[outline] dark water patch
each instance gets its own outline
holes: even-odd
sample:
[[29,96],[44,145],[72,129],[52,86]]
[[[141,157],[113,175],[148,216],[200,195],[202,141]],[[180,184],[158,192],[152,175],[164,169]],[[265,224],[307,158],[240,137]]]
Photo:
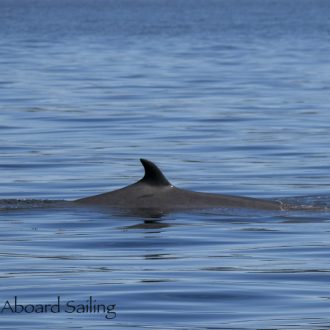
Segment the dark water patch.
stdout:
[[0,211],[13,210],[31,209],[38,208],[46,208],[63,207],[68,205],[67,202],[59,200],[53,201],[55,200],[46,200],[26,199],[0,199]]

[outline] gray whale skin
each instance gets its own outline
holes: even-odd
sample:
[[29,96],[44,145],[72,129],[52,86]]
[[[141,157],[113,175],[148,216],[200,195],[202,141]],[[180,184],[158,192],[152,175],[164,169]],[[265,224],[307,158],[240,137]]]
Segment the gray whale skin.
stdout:
[[197,192],[181,189],[174,186],[169,182],[159,168],[153,163],[145,159],[140,159],[145,171],[144,177],[135,183],[120,189],[105,193],[76,200],[73,203],[80,203],[86,205],[97,205],[105,207],[135,210],[147,210],[147,209],[165,212],[184,210],[219,208],[246,208],[270,210],[280,210],[287,209],[287,205],[277,201],[271,201],[253,198]]

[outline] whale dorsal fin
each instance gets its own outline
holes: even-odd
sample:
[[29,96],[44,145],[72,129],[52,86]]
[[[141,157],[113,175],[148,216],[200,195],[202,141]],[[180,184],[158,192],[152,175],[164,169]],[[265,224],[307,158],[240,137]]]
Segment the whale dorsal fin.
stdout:
[[166,178],[159,168],[153,163],[152,162],[145,159],[140,159],[145,171],[145,175],[144,176],[140,181],[141,182],[146,183],[150,185],[161,186],[171,186],[171,184]]

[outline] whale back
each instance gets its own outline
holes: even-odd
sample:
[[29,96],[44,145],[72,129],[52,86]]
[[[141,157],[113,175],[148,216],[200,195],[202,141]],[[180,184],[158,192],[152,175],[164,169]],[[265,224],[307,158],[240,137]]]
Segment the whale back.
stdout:
[[137,209],[141,208],[146,209],[158,209],[167,211],[185,209],[198,209],[224,207],[233,207],[254,208],[275,210],[282,209],[282,205],[278,202],[246,197],[223,195],[207,193],[197,192],[177,188],[171,184],[159,168],[153,163],[145,159],[140,159],[145,171],[143,178],[136,182],[123,188],[101,194],[79,199],[75,201],[79,203],[100,205],[118,208]]

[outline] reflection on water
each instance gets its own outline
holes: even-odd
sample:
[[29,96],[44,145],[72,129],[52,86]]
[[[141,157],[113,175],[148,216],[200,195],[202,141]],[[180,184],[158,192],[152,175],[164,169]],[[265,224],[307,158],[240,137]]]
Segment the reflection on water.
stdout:
[[[38,209],[2,212],[0,242],[2,247],[1,258],[6,261],[2,267],[2,296],[10,299],[17,294],[22,300],[37,303],[50,301],[59,295],[65,300],[81,301],[92,295],[100,301],[116,303],[118,314],[110,326],[127,327],[161,326],[166,318],[175,329],[190,323],[195,328],[209,326],[224,328],[228,326],[248,328],[265,327],[271,322],[275,326],[285,328],[289,321],[294,327],[305,317],[306,327],[313,327],[313,322],[318,320],[323,325],[327,320],[330,292],[328,288],[328,213],[262,212],[245,212],[239,211],[168,215],[161,220],[145,220],[132,217],[120,217],[82,208],[52,209]],[[75,315],[70,322],[83,323],[85,327],[110,325],[99,315]],[[27,327],[43,326],[53,319],[56,325],[69,320],[62,314],[57,316],[33,317]],[[6,313],[5,323],[9,329],[19,325],[21,315]],[[218,322],[223,322],[223,326],[218,327]]]

